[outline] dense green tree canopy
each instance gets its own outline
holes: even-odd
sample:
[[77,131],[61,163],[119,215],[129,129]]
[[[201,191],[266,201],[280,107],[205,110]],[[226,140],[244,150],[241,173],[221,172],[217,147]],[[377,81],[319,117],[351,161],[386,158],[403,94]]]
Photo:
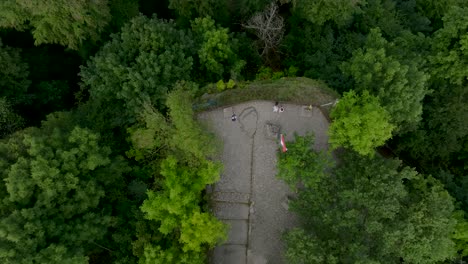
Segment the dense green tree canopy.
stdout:
[[151,18],[140,16],[133,19],[123,27],[121,33],[113,36],[112,40],[106,44],[96,56],[89,61],[87,67],[82,67],[80,74],[85,88],[89,88],[91,99],[100,101],[112,109],[127,122],[132,120],[144,102],[149,102],[159,109],[163,108],[166,94],[177,80],[188,80],[193,62],[190,50],[193,46],[193,41],[184,31],[178,30],[173,22],[160,20],[155,17]]
[[382,36],[379,30],[375,29],[367,36],[367,40],[364,49],[359,49],[354,52],[350,61],[343,64],[342,70],[353,78],[355,82],[355,89],[358,91],[368,91],[379,98],[382,106],[390,113],[392,123],[404,128],[405,126],[412,125],[420,121],[422,110],[422,101],[427,92],[426,82],[428,78],[427,74],[419,70],[416,63],[408,62],[406,63],[392,54],[397,52],[398,50],[393,43],[388,43]]
[[[449,263],[457,251],[457,262],[467,262],[468,162],[468,36],[468,1],[464,0],[48,0],[0,0],[0,228],[0,263],[113,263],[117,264],[156,263],[206,263],[209,250],[224,237],[225,228],[209,211],[209,198],[203,187],[218,180],[222,166],[215,161],[218,143],[197,120],[192,102],[213,98],[195,108],[212,107],[255,97],[258,91],[250,82],[258,78],[272,87],[264,96],[291,98],[295,102],[308,103],[322,97],[302,97],[302,85],[274,90],[284,76],[302,76],[323,81],[343,96],[331,112],[330,143],[332,150],[341,146],[358,153],[340,157],[346,149],[336,149],[338,168],[331,168],[329,155],[313,152],[313,136],[297,137],[287,153],[279,154],[278,176],[297,192],[298,198],[291,203],[305,224],[286,235],[288,260],[294,263]],[[417,169],[420,174],[391,160],[359,156],[374,156],[376,146],[382,154],[395,155]],[[426,175],[433,175],[456,200],[457,211],[439,182]]]
[[429,97],[424,107],[424,120],[417,130],[400,138],[400,150],[404,149],[412,158],[417,159],[426,165],[436,161],[446,165],[451,155],[462,150],[463,144],[468,134],[467,82],[468,73],[466,71],[468,64],[467,56],[468,40],[466,33],[468,32],[468,8],[452,7],[443,18],[444,26],[435,33],[432,43],[432,54],[428,56],[431,76],[430,82],[434,91]]
[[[221,170],[221,164],[206,159],[215,152],[213,140],[205,133],[194,119],[193,111],[191,107],[193,84],[189,83],[177,83],[177,88],[170,93],[167,98],[168,115],[167,119],[155,110],[148,107],[142,115],[142,124],[137,124],[130,130],[133,147],[129,154],[137,159],[149,161],[152,167],[159,167],[154,180],[159,183],[157,188],[148,191],[148,197],[143,203],[141,207],[145,219],[150,221],[146,225],[155,228],[144,232],[156,234],[153,243],[149,244],[144,242],[151,239],[143,235],[134,243],[134,247],[138,248],[140,263],[205,263],[206,259],[202,252],[207,248],[211,248],[224,239],[226,226],[209,213],[201,211],[199,204],[203,201],[202,194],[207,184],[212,184],[218,180]],[[161,160],[154,158],[162,154],[167,156]],[[163,247],[158,245],[168,245]]]
[[31,28],[35,41],[36,45],[47,43],[54,44],[59,44],[74,49],[78,49],[86,39],[98,40],[101,31],[105,28],[110,19],[109,9],[107,0],[78,0],[74,1],[60,0],[31,1],[27,0],[5,0],[0,3],[0,28],[13,28],[19,30],[23,30]]
[[443,18],[443,27],[434,34],[433,47],[433,51],[431,56],[429,56],[429,60],[432,65],[432,77],[443,80],[448,80],[451,84],[458,85],[466,85],[466,79],[468,75],[465,69],[468,65],[468,39],[467,35],[468,29],[468,7],[463,8],[455,6],[449,9],[448,13]]
[[360,6],[366,5],[367,1],[365,0],[347,1],[349,0],[332,0],[328,1],[314,0],[292,0],[293,6],[294,6],[293,10],[298,13],[298,15],[309,21],[318,25],[323,25],[325,22],[330,21],[334,22],[339,25],[343,25],[349,23],[353,16],[361,11]]
[[18,115],[13,110],[11,105],[8,100],[4,97],[0,97],[0,138],[2,138],[20,129],[23,124],[24,120]]
[[314,139],[314,134],[308,134],[305,136],[298,136],[296,133],[294,144],[288,145],[288,149],[287,153],[281,155],[277,165],[278,169],[277,176],[288,184],[292,189],[296,189],[298,183],[308,188],[313,188],[318,187],[322,178],[325,177],[325,171],[331,163],[331,158],[322,153],[318,153],[312,150]]
[[239,59],[233,50],[236,40],[229,36],[228,29],[217,27],[214,20],[208,17],[206,18],[197,18],[192,23],[192,29],[197,42],[199,63],[206,71],[200,71],[200,75],[204,76],[200,79],[211,79],[211,81],[215,81],[221,79],[226,76],[235,79],[240,79],[240,72],[245,63],[245,62]]
[[18,101],[27,91],[31,83],[28,79],[29,72],[28,70],[28,66],[21,57],[20,50],[4,45],[0,38],[0,96],[5,96],[10,99]]
[[438,181],[429,176],[418,175],[414,170],[406,167],[400,169],[400,162],[396,160],[385,160],[379,157],[369,159],[355,154],[347,154],[340,157],[341,165],[333,171],[333,176],[325,177],[318,188],[302,190],[291,206],[301,216],[303,228],[291,231],[286,236],[287,248],[286,255],[290,263],[398,263],[402,261],[410,263],[437,263],[454,257],[455,249],[451,236],[457,222],[452,217],[454,207],[452,198]]
[[350,148],[363,155],[373,155],[375,148],[384,144],[386,140],[390,138],[394,127],[390,122],[390,116],[386,110],[380,106],[377,98],[364,91],[361,96],[352,91],[345,93],[332,111],[330,115],[332,119],[332,123],[329,129],[329,141],[333,149],[341,146]]
[[71,128],[58,118],[52,116],[50,121],[45,122],[41,129],[33,128],[17,133],[5,141],[0,143],[0,151],[2,158],[0,165],[2,183],[0,187],[2,217],[0,221],[0,258],[2,263],[87,263],[87,255],[104,236],[112,220],[110,213],[102,204],[108,188],[122,180],[122,175],[126,170],[126,164],[119,158],[112,158],[110,149],[99,145],[99,135],[80,127]]

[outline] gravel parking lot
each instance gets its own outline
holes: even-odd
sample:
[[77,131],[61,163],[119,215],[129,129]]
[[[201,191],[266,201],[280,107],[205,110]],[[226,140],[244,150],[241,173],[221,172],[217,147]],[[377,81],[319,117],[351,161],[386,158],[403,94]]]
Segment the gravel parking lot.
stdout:
[[[227,242],[214,249],[212,256],[212,264],[275,264],[286,263],[282,255],[283,247],[281,236],[284,231],[297,225],[297,221],[294,215],[287,210],[287,197],[290,193],[289,188],[280,180],[276,178],[276,166],[279,143],[275,128],[286,136],[286,141],[292,140],[294,131],[303,136],[307,132],[312,131],[315,135],[315,150],[327,149],[327,131],[329,123],[318,107],[310,111],[301,105],[283,104],[285,111],[281,113],[273,113],[274,102],[266,101],[251,101],[230,107],[217,109],[199,114],[199,119],[204,120],[222,141],[224,146],[221,158],[224,165],[224,171],[221,176],[221,180],[208,190],[212,192],[214,213],[217,217],[230,225],[230,230]],[[236,122],[230,119],[234,113],[237,117]]]

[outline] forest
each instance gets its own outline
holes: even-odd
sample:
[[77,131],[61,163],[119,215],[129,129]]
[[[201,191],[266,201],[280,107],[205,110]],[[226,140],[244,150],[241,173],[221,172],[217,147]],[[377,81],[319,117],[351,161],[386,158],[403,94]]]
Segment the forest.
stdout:
[[329,144],[340,162],[333,161],[331,154],[312,151],[314,135],[298,136],[288,146],[288,154],[279,154],[278,176],[299,194],[290,207],[301,218],[301,226],[284,234],[285,256],[291,263],[467,263],[468,252],[468,0],[74,0],[0,0],[0,214],[0,262],[5,264],[38,263],[152,263],[207,263],[210,250],[226,238],[227,227],[210,212],[205,187],[219,180],[223,165],[215,159],[221,143],[197,121],[194,102],[203,95],[231,89],[245,89],[246,84],[257,81],[296,77],[305,77],[323,82],[341,96],[330,114]]

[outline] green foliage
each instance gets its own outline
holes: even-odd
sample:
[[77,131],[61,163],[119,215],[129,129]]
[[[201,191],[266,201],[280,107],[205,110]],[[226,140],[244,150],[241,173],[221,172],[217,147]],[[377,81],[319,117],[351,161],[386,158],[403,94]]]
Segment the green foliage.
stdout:
[[169,0],[169,8],[174,9],[179,16],[187,19],[191,19],[197,17],[207,17],[205,16],[214,17],[216,14],[216,10],[219,6],[223,4],[223,1],[211,0]]
[[197,163],[197,161],[203,161],[207,157],[212,156],[215,152],[215,146],[213,138],[204,131],[194,118],[194,115],[192,107],[192,94],[191,94],[185,90],[191,85],[179,83],[177,88],[171,93],[169,95],[167,99],[167,105],[169,109],[169,114],[171,122],[175,129],[176,130],[172,133],[170,146],[173,151],[178,153],[178,157],[182,158],[189,163]]
[[352,19],[353,15],[357,14],[362,11],[360,7],[366,5],[367,1],[365,0],[347,1],[349,0],[332,0],[328,1],[312,0],[292,0],[294,13],[297,13],[297,15],[311,22],[320,26],[326,22],[331,21],[335,23],[340,26],[348,24]]
[[379,30],[375,29],[367,36],[367,40],[364,49],[358,49],[354,52],[352,57],[349,62],[343,63],[342,69],[344,73],[352,77],[355,82],[355,89],[358,91],[368,91],[373,95],[378,97],[382,106],[390,113],[392,123],[397,125],[401,130],[420,121],[422,110],[422,101],[427,92],[426,81],[428,78],[427,74],[420,70],[416,62],[404,62],[396,56],[392,55],[392,52],[397,53],[398,48],[394,47],[394,43],[388,43],[382,36]]
[[458,6],[464,4],[464,0],[416,0],[418,8],[426,17],[433,19],[440,19],[447,13],[450,8],[454,6]]
[[18,130],[23,126],[24,122],[23,118],[22,118],[14,112],[11,105],[5,97],[0,97],[0,138],[2,138]]
[[129,129],[130,137],[133,147],[127,154],[131,157],[141,160],[170,153],[177,154],[177,157],[182,159],[186,162],[196,164],[205,157],[215,153],[215,148],[212,137],[206,133],[198,123],[194,119],[194,114],[192,108],[192,94],[189,89],[195,89],[194,84],[188,83],[178,83],[173,91],[167,96],[168,120],[153,108],[146,104],[141,117],[140,123]]
[[113,36],[112,40],[104,46],[98,54],[89,61],[86,67],[82,67],[80,73],[84,87],[88,87],[92,100],[100,101],[108,107],[125,122],[134,122],[135,116],[146,101],[159,109],[163,108],[167,93],[177,80],[188,80],[193,61],[188,50],[193,47],[191,38],[183,31],[176,28],[174,23],[160,20],[155,17],[149,18],[140,15],[124,26],[121,33]]
[[434,162],[439,165],[446,164],[454,153],[462,151],[464,141],[468,134],[468,99],[466,96],[466,87],[455,85],[441,84],[438,88],[439,90],[432,94],[424,109],[424,122],[413,132],[402,135],[399,140],[400,144],[399,148],[400,152],[404,148],[411,158],[418,160],[423,164],[428,165]]
[[362,155],[374,155],[374,148],[383,145],[392,135],[392,131],[394,127],[390,122],[390,116],[386,110],[380,106],[377,98],[364,91],[361,96],[352,91],[345,93],[343,97],[332,111],[330,115],[333,121],[329,129],[329,142],[334,149],[340,146],[351,148]]
[[466,78],[468,77],[468,73],[464,70],[468,65],[467,51],[468,47],[468,38],[466,34],[468,30],[468,7],[451,7],[447,13],[443,18],[443,27],[434,34],[434,38],[432,44],[433,48],[432,55],[428,57],[432,67],[431,68],[432,77],[438,79],[447,80],[454,85],[466,85]]
[[456,245],[457,250],[460,255],[463,256],[468,256],[468,223],[464,217],[465,213],[463,211],[459,210],[459,211],[454,212],[454,218],[457,220],[457,224],[454,231],[453,235],[453,239]]
[[431,76],[430,82],[434,91],[426,101],[424,108],[424,121],[416,131],[403,135],[399,140],[399,150],[406,153],[413,159],[417,160],[425,165],[437,164],[446,166],[452,155],[462,150],[463,143],[468,135],[468,114],[467,79],[468,75],[465,70],[468,66],[467,53],[468,44],[466,34],[468,30],[468,8],[452,7],[443,19],[445,25],[436,32],[433,38],[431,54],[428,58]]
[[112,18],[109,24],[113,27],[114,31],[119,31],[123,25],[129,21],[134,17],[138,16],[139,12],[139,0],[110,0],[109,3],[110,13]]
[[4,45],[0,38],[0,96],[5,96],[16,103],[21,100],[21,96],[26,93],[31,83],[28,79],[29,72],[27,63],[22,60],[19,49],[12,48]]
[[199,210],[198,204],[201,198],[201,192],[207,184],[213,183],[219,178],[220,166],[211,162],[207,162],[197,170],[184,166],[174,157],[169,156],[161,164],[160,174],[164,177],[162,191],[155,192],[153,191],[148,191],[148,199],[145,200],[141,208],[144,213],[146,219],[160,221],[161,225],[159,231],[166,235],[174,231],[175,228],[180,226],[182,221],[186,221],[186,217]]
[[331,177],[324,177],[319,188],[301,190],[298,198],[292,202],[291,207],[302,219],[303,227],[289,232],[286,236],[287,248],[286,255],[290,263],[402,263],[439,263],[454,257],[455,246],[451,239],[456,223],[452,216],[454,206],[451,198],[440,183],[429,176],[418,175],[414,170],[406,167],[401,168],[398,160],[387,160],[377,157],[372,159],[349,153],[340,157],[340,166],[333,170]]
[[78,49],[86,39],[97,40],[110,19],[109,9],[107,0],[92,1],[84,0],[75,1],[71,2],[66,0],[42,1],[14,0],[5,0],[0,3],[0,28],[13,28],[17,30],[23,30],[31,28],[36,45],[45,44],[59,44],[72,49]]
[[378,28],[382,31],[385,36],[389,36],[390,38],[394,38],[398,36],[405,30],[404,25],[405,18],[402,14],[402,11],[397,8],[397,3],[407,3],[407,1],[381,0],[375,0],[371,1],[368,1],[366,5],[362,7],[362,12],[355,17],[356,24],[352,26],[358,27],[360,32],[367,34],[371,33],[372,29]]
[[[174,157],[169,156],[161,164],[160,174],[164,177],[163,182],[162,190],[157,192],[152,191],[148,191],[148,199],[143,202],[141,209],[145,214],[145,218],[160,222],[159,231],[164,235],[173,237],[179,241],[184,252],[191,251],[199,252],[203,250],[204,245],[212,247],[218,242],[225,238],[225,226],[215,218],[206,213],[201,213],[198,205],[201,200],[201,191],[205,188],[207,184],[211,184],[219,179],[220,165],[209,161],[206,161],[195,169],[182,164]],[[177,263],[178,256],[174,256],[175,258],[170,263]]]
[[202,244],[203,246],[205,244],[213,247],[220,242],[224,241],[227,237],[226,232],[226,226],[220,221],[209,213],[204,213],[196,212],[191,215],[189,219],[184,220],[181,224],[181,233],[180,240],[183,244],[183,248],[182,248],[184,252],[191,251],[199,252],[203,250]]
[[111,213],[102,206],[109,197],[105,196],[109,189],[122,180],[122,174],[128,169],[122,159],[110,157],[110,148],[99,146],[99,136],[91,131],[78,127],[70,127],[67,122],[51,116],[41,129],[32,128],[15,134],[6,141],[0,142],[0,153],[3,158],[0,164],[2,182],[0,196],[1,200],[0,209],[2,216],[0,220],[0,258],[3,263],[87,263],[87,255],[95,247],[92,243],[99,242],[112,224]]
[[325,172],[326,169],[331,166],[331,158],[322,153],[318,153],[313,150],[314,136],[313,134],[308,134],[305,136],[299,136],[295,133],[295,141],[288,144],[288,152],[280,155],[279,161],[277,166],[278,168],[278,177],[286,182],[292,189],[296,190],[296,186],[298,183],[308,188],[318,188],[323,177],[326,177]]
[[237,41],[228,35],[228,29],[217,27],[214,20],[209,17],[197,18],[192,22],[192,28],[198,47],[198,56],[200,65],[206,70],[206,73],[200,72],[201,75],[208,80],[214,80],[222,78],[228,74],[233,78],[237,79],[240,75],[240,72],[245,64],[245,62],[239,59],[233,49],[233,43]]
[[284,72],[280,71],[273,71],[270,67],[266,67],[262,66],[258,71],[258,72],[255,79],[258,80],[277,80],[282,78],[286,76],[289,77],[294,77],[297,73],[298,69],[294,66],[290,66],[287,70],[284,70]]
[[[202,201],[202,193],[206,186],[215,182],[219,179],[221,164],[206,159],[215,152],[213,141],[202,129],[195,119],[192,107],[192,91],[197,87],[189,83],[178,83],[176,88],[167,96],[168,118],[165,118],[155,110],[147,106],[141,120],[146,124],[135,126],[129,130],[134,149],[128,154],[134,155],[136,159],[145,162],[149,162],[149,167],[159,169],[155,179],[156,188],[147,192],[148,198],[143,202],[141,209],[150,226],[157,222],[157,227],[152,230],[142,231],[138,236],[138,240],[134,242],[134,250],[141,263],[204,263],[206,257],[204,252],[207,248],[211,248],[226,238],[226,227],[209,213],[202,211],[200,207]],[[153,235],[148,238],[148,233]]]
[[320,253],[324,251],[324,250],[315,238],[309,235],[305,230],[298,228],[294,228],[286,233],[283,238],[287,246],[287,249],[285,253],[285,256],[289,263],[295,264],[304,263],[331,263],[329,264],[340,263],[335,256],[327,255]]
[[284,64],[287,67],[293,66],[304,71],[301,75],[309,78],[324,80],[338,91],[345,91],[349,89],[348,81],[343,75],[339,67],[342,62],[349,59],[353,50],[363,46],[363,35],[346,29],[340,31],[328,24],[321,26],[317,26],[309,22],[292,17],[290,22],[292,27],[282,43],[282,52],[286,54]]
[[273,72],[273,75],[271,77],[272,80],[277,80],[283,77],[284,75],[284,73],[282,72]]
[[229,89],[231,89],[235,87],[236,86],[236,82],[234,80],[230,79],[226,84],[226,88]]
[[294,66],[290,66],[286,71],[285,69],[285,75],[288,77],[296,77],[299,70],[298,68]]
[[258,70],[258,74],[257,72],[255,80],[266,80],[271,79],[273,74],[273,70],[269,67],[263,67],[263,66]]
[[225,91],[226,85],[223,80],[219,80],[216,84],[216,87],[219,92],[222,92],[224,89]]

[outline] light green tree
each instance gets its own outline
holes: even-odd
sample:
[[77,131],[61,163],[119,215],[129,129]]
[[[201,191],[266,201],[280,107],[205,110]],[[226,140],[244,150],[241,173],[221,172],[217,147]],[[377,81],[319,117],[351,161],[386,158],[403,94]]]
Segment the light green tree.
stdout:
[[17,30],[22,30],[31,29],[36,45],[45,44],[59,44],[72,49],[78,49],[86,39],[97,40],[110,19],[109,9],[107,0],[95,0],[97,1],[83,0],[70,1],[64,0],[44,0],[40,1],[18,0],[5,0],[0,2],[0,28],[13,28]]
[[236,40],[228,35],[228,29],[219,27],[215,25],[215,21],[209,17],[197,18],[192,22],[192,28],[198,48],[198,56],[200,65],[206,70],[199,73],[209,80],[213,81],[221,79],[225,77],[232,77],[236,79],[240,78],[240,72],[245,63],[245,62],[239,59],[233,50]]
[[341,146],[353,149],[360,154],[372,156],[375,148],[384,144],[386,140],[392,136],[392,131],[395,127],[390,122],[390,116],[386,110],[380,106],[378,99],[365,91],[361,95],[357,95],[352,89],[350,92],[345,93],[332,111],[330,115],[333,120],[329,128],[329,141],[333,149],[335,149]]
[[[178,161],[175,157],[171,156],[161,162],[161,168],[160,173],[163,177],[162,184],[162,190],[158,191],[148,191],[148,198],[143,203],[141,209],[145,214],[145,219],[156,221],[160,223],[159,232],[179,242],[178,248],[181,248],[183,252],[197,252],[201,254],[205,246],[212,248],[219,242],[225,239],[226,226],[208,213],[200,212],[199,204],[201,200],[201,193],[205,188],[207,184],[211,184],[219,179],[220,169],[220,164],[214,163],[210,161],[206,161],[196,168],[185,166]],[[166,263],[186,263],[180,260],[185,254],[173,256],[173,259],[168,259]],[[146,261],[148,263],[147,251],[152,249],[145,248],[144,253]]]

